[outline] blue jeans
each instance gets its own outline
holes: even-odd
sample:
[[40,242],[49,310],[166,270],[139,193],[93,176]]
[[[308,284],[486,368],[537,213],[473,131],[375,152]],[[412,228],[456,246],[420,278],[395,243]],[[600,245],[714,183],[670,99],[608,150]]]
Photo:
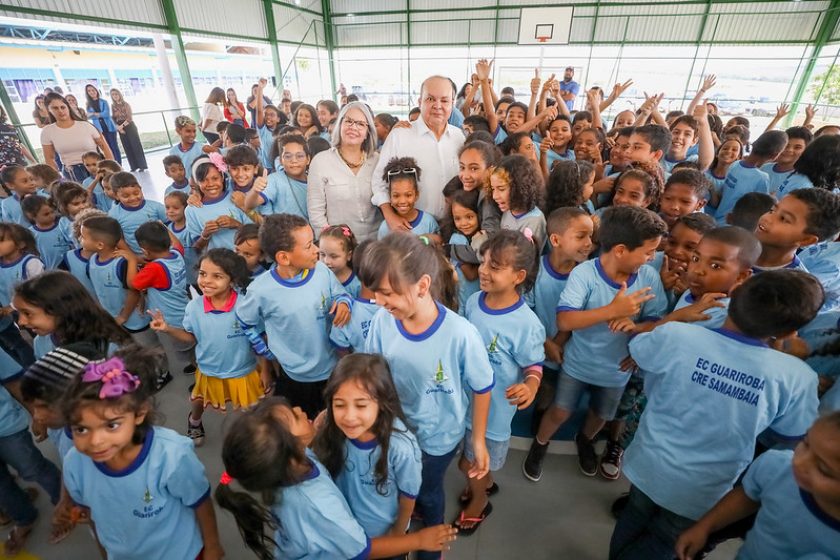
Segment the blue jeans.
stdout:
[[23,338],[19,329],[15,323],[10,320],[7,326],[0,331],[0,347],[21,366],[21,368],[26,369],[34,363],[35,359],[33,349]]
[[118,141],[118,136],[116,131],[110,132],[112,131],[103,130],[103,135],[114,156],[114,160],[121,164],[122,162],[122,158]]
[[58,468],[44,457],[35,445],[28,430],[23,430],[15,434],[0,438],[0,508],[14,520],[15,524],[23,526],[33,523],[37,517],[37,511],[31,502],[28,495],[18,486],[8,467],[14,468],[20,477],[29,482],[36,482],[48,493],[53,504],[59,501],[61,489],[61,476]]
[[63,171],[64,176],[69,180],[74,182],[81,183],[89,176],[89,174],[84,164],[73,164],[64,166]]
[[[422,474],[421,487],[416,500],[415,508],[422,517],[424,526],[429,527],[443,523],[445,508],[444,479],[446,471],[454,458],[458,447],[439,457],[422,452]],[[418,551],[417,560],[431,560],[441,558],[441,554],[437,552]]]
[[609,556],[609,560],[671,560],[676,556],[674,552],[676,541],[680,534],[695,524],[695,521],[679,515],[659,506],[635,486],[631,486],[629,501],[619,518],[611,538]]

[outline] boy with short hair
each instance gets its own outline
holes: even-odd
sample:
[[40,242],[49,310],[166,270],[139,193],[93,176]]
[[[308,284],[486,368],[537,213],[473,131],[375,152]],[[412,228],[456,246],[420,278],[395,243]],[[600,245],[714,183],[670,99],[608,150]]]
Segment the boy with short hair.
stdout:
[[760,272],[776,268],[795,268],[806,270],[796,254],[800,249],[837,236],[840,226],[840,198],[835,194],[823,189],[798,189],[786,195],[768,212],[760,218],[755,233],[762,246],[761,256],[757,259],[753,272]]
[[87,151],[82,156],[82,162],[88,172],[89,176],[84,179],[80,184],[91,193],[91,197],[95,196],[95,190],[91,189],[91,185],[97,177],[98,166],[99,162],[105,160],[104,156],[97,151]]
[[776,159],[763,165],[760,169],[769,175],[769,194],[775,194],[781,185],[788,177],[794,173],[794,165],[813,138],[812,132],[807,128],[800,126],[789,127],[786,131],[788,139],[786,146]]
[[123,170],[121,164],[113,160],[101,159],[96,164],[93,180],[85,186],[90,195],[95,207],[105,212],[110,211],[114,204],[114,200],[111,195],[113,194],[109,186],[106,190],[106,177],[109,181],[110,176]]
[[[138,272],[137,265],[137,257],[129,251],[118,252],[128,261],[127,274],[127,284],[139,292],[147,294],[145,305],[150,313],[162,313],[167,325],[182,329],[185,309],[189,300],[187,296],[187,277],[186,264],[182,254],[183,249],[175,236],[166,226],[158,222],[147,222],[139,227],[134,235],[142,250],[146,263]],[[170,372],[193,374],[195,369],[192,365],[192,349],[195,344],[182,342],[164,331],[153,331],[165,352]]]
[[655,124],[651,124],[642,126],[635,127],[630,138],[630,143],[628,156],[630,161],[640,163],[660,162],[666,152],[669,150],[671,142],[671,135],[668,129]]
[[490,133],[490,125],[488,120],[484,116],[478,115],[470,115],[464,119],[464,122],[462,128],[466,136],[478,131],[482,131]]
[[[826,302],[824,310],[830,310],[840,308],[840,242],[836,241],[836,235],[830,235],[818,243],[803,250],[798,255],[805,268],[819,280],[826,292]],[[830,206],[826,213],[833,212],[835,216],[840,210],[840,194],[832,193],[831,197],[819,196],[826,199],[826,203]],[[792,192],[797,192],[801,189]]]
[[770,194],[756,192],[746,194],[737,201],[731,212],[727,214],[726,221],[728,225],[737,226],[742,228],[750,232],[754,232],[758,225],[758,221],[760,217],[772,209],[775,205],[776,201]]
[[[664,157],[659,162],[666,174],[672,172],[675,165],[682,162],[691,161],[697,162],[700,171],[705,171],[709,166],[714,158],[714,147],[707,117],[707,109],[702,103],[695,106],[693,115],[683,115],[676,117],[670,125],[671,143]],[[698,154],[689,155],[689,151],[694,145],[698,145]]]
[[108,215],[117,220],[122,230],[127,246],[136,254],[141,254],[142,250],[135,237],[135,233],[141,224],[151,221],[166,221],[165,207],[160,202],[145,199],[142,189],[134,175],[128,172],[118,172],[110,177],[110,187],[114,194],[118,203],[108,211]]
[[725,181],[720,193],[714,191],[712,195],[711,206],[715,208],[714,216],[718,224],[724,225],[727,214],[731,211],[738,199],[750,192],[756,192],[769,193],[769,178],[765,172],[760,169],[764,164],[775,159],[784,148],[787,142],[787,135],[783,131],[766,131],[753,143],[751,152],[742,159],[732,163],[727,172]]
[[165,188],[164,197],[174,191],[183,192],[189,196],[191,190],[189,181],[185,167],[180,157],[176,155],[168,155],[163,160],[163,164],[166,176],[172,179],[172,183]]
[[588,476],[594,476],[598,469],[598,459],[592,440],[608,420],[612,420],[630,375],[631,366],[626,361],[629,335],[622,332],[613,332],[612,327],[622,321],[644,322],[658,319],[666,313],[667,301],[659,276],[653,268],[642,266],[651,261],[662,238],[667,233],[667,225],[654,213],[642,208],[622,206],[609,208],[603,215],[599,231],[601,254],[599,258],[584,262],[572,270],[557,306],[557,330],[573,332],[570,341],[566,343],[555,402],[543,417],[537,434],[523,465],[523,471],[528,480],[538,481],[542,473],[542,466],[551,436],[573,413],[583,392],[590,393],[590,405],[585,424],[575,438],[581,471]]
[[823,301],[822,289],[814,277],[800,271],[781,270],[752,277],[734,290],[723,328],[714,330],[675,321],[633,338],[629,344],[631,356],[644,376],[648,401],[634,440],[627,451],[624,472],[632,484],[628,503],[620,515],[611,540],[609,558],[672,559],[677,537],[731,489],[753,458],[757,436],[768,428],[785,439],[800,439],[817,415],[817,374],[801,360],[767,347],[768,341],[790,335],[814,318]]
[[685,275],[693,254],[705,233],[714,229],[716,224],[710,216],[702,213],[694,213],[679,218],[672,227],[664,244],[664,250],[657,253],[651,265],[659,271],[662,283],[672,305],[680,295],[687,289]]
[[706,204],[707,198],[711,190],[711,182],[702,172],[691,169],[680,169],[673,172],[667,180],[659,202],[660,210],[660,215],[671,228],[680,217],[702,211]]

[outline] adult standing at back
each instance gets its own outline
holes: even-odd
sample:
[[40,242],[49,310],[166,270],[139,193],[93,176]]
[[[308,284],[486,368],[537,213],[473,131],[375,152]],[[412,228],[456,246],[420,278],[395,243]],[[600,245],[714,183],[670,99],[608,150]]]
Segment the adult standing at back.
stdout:
[[318,234],[325,226],[347,224],[359,241],[375,238],[382,219],[377,208],[371,204],[373,174],[380,157],[376,152],[377,138],[373,116],[369,108],[363,103],[358,101],[347,104],[339,112],[332,135],[332,148],[316,155],[310,165],[308,177],[307,200],[309,220]]
[[[121,155],[117,139],[117,128],[111,116],[109,104],[101,97],[99,90],[93,84],[88,84],[85,88],[87,114],[92,125],[102,134],[111,150],[115,161],[122,163]],[[66,161],[64,165],[68,165]]]
[[15,165],[26,166],[28,161],[32,163],[37,163],[37,161],[25,145],[21,143],[17,129],[7,121],[7,115],[3,107],[0,105],[0,169],[8,165]]
[[212,144],[221,139],[216,129],[219,122],[225,120],[223,110],[225,99],[225,91],[219,87],[215,87],[211,91],[203,106],[200,127],[201,130],[208,143]]
[[88,175],[82,160],[82,154],[99,149],[106,159],[114,159],[111,149],[104,137],[93,125],[86,121],[77,120],[72,117],[69,106],[62,95],[55,93],[49,93],[44,100],[52,122],[41,130],[41,142],[44,154],[45,163],[58,170],[55,155],[59,155],[64,165],[64,175],[70,180],[81,183]]
[[571,111],[574,105],[574,101],[580,90],[580,84],[573,80],[574,76],[574,68],[570,66],[565,68],[564,77],[563,81],[560,84],[560,97],[566,104],[567,108]]
[[380,208],[391,231],[407,231],[411,227],[407,220],[398,216],[391,207],[389,201],[388,182],[382,177],[385,166],[394,157],[413,157],[422,171],[419,187],[420,192],[416,207],[435,216],[439,220],[445,216],[444,185],[458,173],[458,152],[465,140],[463,133],[460,129],[448,123],[454,104],[455,90],[449,78],[435,75],[426,79],[421,86],[420,117],[407,128],[393,128],[382,148],[379,161],[373,173],[373,192],[372,203]]
[[121,92],[115,88],[111,88],[110,93],[112,101],[112,115],[115,123],[125,152],[128,160],[131,171],[140,170],[147,170],[148,168],[142,144],[136,124],[134,123],[132,110],[130,105],[126,102]]

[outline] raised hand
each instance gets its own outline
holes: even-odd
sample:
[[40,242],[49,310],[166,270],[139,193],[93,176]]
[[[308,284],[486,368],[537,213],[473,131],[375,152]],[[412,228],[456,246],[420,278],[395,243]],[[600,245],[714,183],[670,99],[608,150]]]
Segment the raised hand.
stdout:
[[706,92],[710,89],[715,86],[716,82],[716,74],[710,74],[705,77],[702,84],[701,89],[702,92]]
[[165,332],[168,330],[168,326],[161,311],[158,309],[154,310],[147,310],[146,312],[151,318],[150,326],[153,330],[161,332]]
[[775,117],[778,120],[782,119],[790,113],[790,108],[789,104],[783,103],[777,107]]
[[539,91],[541,82],[541,79],[539,75],[539,69],[535,67],[535,76],[531,79],[530,84],[530,90],[532,95],[536,95]]
[[622,94],[635,82],[631,79],[621,84],[616,84],[613,86],[612,95],[615,98],[619,97]]
[[476,65],[476,73],[480,81],[490,80],[489,79],[492,70],[493,60],[488,61],[487,59],[480,59]]
[[251,188],[257,192],[263,192],[267,185],[268,169],[263,168],[262,174],[256,177]]
[[629,294],[627,292],[627,286],[626,282],[622,282],[621,287],[611,303],[609,304],[613,311],[613,318],[632,317],[639,313],[643,304],[655,298],[655,296],[652,292],[652,288],[648,286]]

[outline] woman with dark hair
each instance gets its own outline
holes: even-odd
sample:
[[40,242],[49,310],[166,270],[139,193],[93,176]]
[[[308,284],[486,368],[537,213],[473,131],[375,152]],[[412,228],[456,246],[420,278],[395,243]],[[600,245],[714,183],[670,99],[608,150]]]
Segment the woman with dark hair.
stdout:
[[233,88],[228,88],[226,92],[226,97],[224,105],[224,115],[226,119],[233,124],[237,124],[245,128],[248,128],[248,122],[246,118],[246,113],[244,104],[238,100],[237,94]]
[[217,130],[218,123],[225,120],[223,109],[225,102],[225,91],[219,87],[215,87],[211,91],[203,107],[200,128],[208,143],[212,144],[221,139]]
[[41,142],[44,154],[44,162],[60,172],[56,160],[56,155],[60,156],[64,166],[63,173],[69,179],[80,183],[89,176],[82,160],[83,153],[100,150],[106,159],[114,159],[111,149],[103,135],[90,123],[73,118],[68,104],[62,95],[55,93],[49,93],[44,100],[50,115],[51,123],[41,131]]
[[0,108],[0,169],[12,165],[26,166],[27,160],[33,164],[37,162],[25,145],[21,143],[18,133],[14,126],[7,122],[7,114],[1,105]]
[[75,120],[87,120],[87,113],[78,106],[78,102],[76,97],[72,94],[66,94],[65,98],[69,106],[74,119]]
[[111,88],[110,93],[112,101],[112,112],[113,118],[129,163],[131,171],[139,170],[144,172],[148,167],[139,134],[138,130],[133,120],[133,115],[131,107],[125,100],[121,92],[115,88]]
[[34,100],[34,109],[32,114],[34,122],[38,128],[43,128],[51,123],[50,116],[45,104],[45,95],[39,93]]
[[86,105],[87,111],[90,121],[93,125],[104,137],[113,155],[113,159],[119,163],[123,163],[117,140],[117,131],[116,126],[111,116],[109,104],[101,97],[99,90],[93,84],[89,84],[85,87]]

